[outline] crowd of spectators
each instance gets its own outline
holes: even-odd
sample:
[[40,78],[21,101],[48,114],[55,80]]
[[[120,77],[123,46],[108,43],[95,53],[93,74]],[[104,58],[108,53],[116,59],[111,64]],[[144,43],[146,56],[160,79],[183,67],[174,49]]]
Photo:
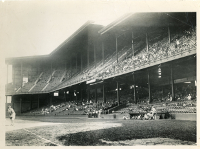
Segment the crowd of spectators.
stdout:
[[[102,99],[103,98],[98,98],[97,104],[94,100],[95,99],[88,100],[88,99],[81,101],[75,102],[77,101],[69,101],[51,105],[43,107],[39,109],[29,112],[30,114],[49,115],[56,115],[77,114],[75,113],[82,114],[86,114],[90,116],[88,117],[97,117],[101,114],[113,108],[118,106],[118,102],[115,100],[117,99],[112,96],[107,96],[105,104]],[[196,98],[192,96],[195,91],[195,87],[190,87],[189,89],[183,86],[182,86],[181,90],[179,90],[178,95],[180,92],[185,93],[186,96],[182,96],[181,99],[178,98],[174,101],[171,100],[171,96],[170,92],[163,94],[166,96],[162,97],[163,95],[162,91],[156,90],[153,94],[154,99],[153,104],[155,105],[157,112],[174,112],[191,113],[195,113],[196,111]],[[129,94],[124,94],[124,95],[120,97],[120,105],[125,103],[127,107],[117,111],[123,114],[124,113],[148,113],[151,107],[151,105],[148,101],[148,97],[144,97],[139,100],[139,98],[137,104],[131,102],[132,99]],[[176,88],[177,90],[177,91],[181,88]],[[154,100],[156,99],[161,99],[159,100]]]
[[174,36],[171,40],[170,44],[169,41],[168,37],[163,38],[156,41],[151,45],[149,45],[149,48],[147,52],[146,48],[142,49],[139,53],[133,56],[132,54],[128,55],[125,59],[117,64],[113,65],[112,65],[103,71],[98,74],[98,77],[103,78],[104,78],[111,75],[124,72],[129,71],[135,68],[140,67],[143,65],[151,63],[156,61],[162,59],[181,54],[186,51],[190,51],[190,50],[195,48],[196,44],[196,32],[193,28],[188,31],[184,31],[184,32]]
[[[196,113],[196,101],[190,100],[186,100],[188,101],[177,101],[167,102],[153,103],[156,108],[157,112],[164,113],[168,112],[175,113]],[[152,104],[148,104],[142,103],[139,104],[129,103],[126,108],[124,108],[119,111],[118,112],[122,113],[120,114],[129,113],[142,113],[140,114],[148,113]]]

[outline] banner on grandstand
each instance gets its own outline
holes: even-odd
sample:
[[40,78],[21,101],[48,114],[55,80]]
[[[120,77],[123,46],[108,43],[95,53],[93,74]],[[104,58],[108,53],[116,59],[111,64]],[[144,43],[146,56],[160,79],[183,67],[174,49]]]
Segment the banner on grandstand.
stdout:
[[57,90],[55,93],[54,91],[54,96],[59,96],[59,92]]
[[22,86],[26,85],[24,84],[28,82],[28,77],[23,77],[23,85]]
[[27,83],[28,81],[28,77],[23,77],[23,83]]
[[86,84],[90,84],[96,82],[98,80],[94,79],[92,80],[86,81]]
[[195,81],[196,79],[196,77],[194,76],[192,77],[191,77],[179,79],[174,80],[174,83],[182,83],[190,81]]
[[88,84],[93,85],[98,84],[103,82],[103,80],[99,79],[92,79],[94,80],[87,81],[86,84]]

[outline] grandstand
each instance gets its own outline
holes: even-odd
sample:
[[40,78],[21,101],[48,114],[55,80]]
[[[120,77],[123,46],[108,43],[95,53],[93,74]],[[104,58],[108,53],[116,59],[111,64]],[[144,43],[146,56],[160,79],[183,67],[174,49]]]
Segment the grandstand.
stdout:
[[114,112],[119,114],[124,113],[141,113],[147,111],[150,105],[154,105],[159,113],[163,113],[168,112],[173,113],[189,113],[196,114],[196,102],[197,98],[196,85],[196,13],[166,13],[132,13],[126,14],[117,20],[104,27],[89,21],[84,24],[74,33],[53,51],[48,55],[11,58],[7,58],[5,61],[7,65],[12,65],[12,83],[6,83],[6,96],[11,96],[12,100],[11,104],[18,115],[54,115],[93,114],[101,112],[108,114]]

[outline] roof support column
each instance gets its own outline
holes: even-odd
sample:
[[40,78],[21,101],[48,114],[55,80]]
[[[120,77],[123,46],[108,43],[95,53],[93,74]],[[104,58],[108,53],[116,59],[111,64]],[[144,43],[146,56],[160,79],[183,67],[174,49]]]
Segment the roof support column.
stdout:
[[95,84],[95,101],[97,104],[97,88]]
[[65,100],[68,101],[69,97],[68,93],[69,95],[69,89],[67,87],[65,91],[66,96]]
[[68,89],[66,87],[64,90],[65,96],[65,100],[64,98],[65,102],[68,100]]
[[117,62],[118,64],[118,44],[117,35],[116,37],[116,52]]
[[119,82],[117,80],[117,97],[118,107],[120,105],[120,101],[119,92]]
[[102,57],[103,65],[105,61],[104,56],[104,42],[102,40]]
[[171,41],[170,29],[168,25],[168,34],[169,43],[170,45]]
[[133,71],[133,92],[134,90],[133,97],[134,103],[137,103],[136,96],[136,84],[135,73]]
[[51,106],[52,104],[52,95],[53,97],[52,93],[49,94],[50,96],[49,102]]
[[134,35],[133,37],[133,30],[132,33],[132,53],[134,57],[134,48],[133,39]]
[[148,34],[146,32],[146,47],[148,53],[149,47],[148,38]]
[[81,102],[83,102],[83,97],[82,88],[80,88],[80,90]]
[[20,116],[22,113],[22,98],[20,96]]
[[170,73],[171,72],[170,76],[171,74],[171,87],[172,97],[172,101],[176,100],[175,99],[174,85],[173,72],[173,66],[171,65],[170,71],[171,69]]
[[95,43],[94,44],[94,63],[96,69],[96,54]]
[[82,53],[81,55],[81,71],[83,70],[83,66],[82,57]]
[[148,69],[147,71],[148,75],[147,73],[148,79],[148,83],[149,97],[149,103],[153,102],[152,101],[151,95],[151,91],[150,78],[150,73]]
[[70,86],[69,89],[69,101],[73,99],[72,96],[72,86]]
[[90,100],[90,90],[88,86],[87,94],[88,92],[87,98],[88,103]]
[[70,57],[70,77],[72,77],[72,59]]
[[65,98],[63,98],[66,103],[66,93],[65,89],[62,89],[64,97]]
[[67,62],[65,60],[65,72],[67,69]]
[[16,96],[11,96],[11,103],[13,110],[14,108],[14,97]]
[[88,41],[87,53],[87,63],[89,69],[89,43]]
[[77,73],[78,71],[78,67],[77,66],[78,62],[77,61],[78,61],[77,56],[76,54],[76,71]]
[[105,85],[103,83],[103,89],[102,87],[103,91],[103,103],[106,103],[105,90]]
[[37,107],[39,110],[39,103],[40,105],[39,101],[40,103],[39,94],[38,96],[38,100],[37,104],[38,102]]
[[78,101],[78,98],[77,87],[76,88],[75,92],[74,90],[74,94],[75,98],[77,104]]
[[32,99],[32,95],[30,95],[30,111],[32,108],[33,103]]

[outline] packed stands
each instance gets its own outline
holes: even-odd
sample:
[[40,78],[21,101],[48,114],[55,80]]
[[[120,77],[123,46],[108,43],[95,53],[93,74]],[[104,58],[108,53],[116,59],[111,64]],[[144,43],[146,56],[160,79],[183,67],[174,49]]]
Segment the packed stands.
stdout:
[[[161,40],[155,41],[154,42],[152,45],[149,45],[149,51],[146,51],[146,48],[142,49],[139,53],[133,56],[129,55],[126,57],[129,57],[120,62],[116,65],[112,65],[98,74],[98,77],[103,78],[105,78],[114,74],[119,73],[125,72],[127,71],[134,70],[134,68],[140,67],[143,65],[155,62],[156,61],[170,57],[180,54],[184,53],[185,51],[189,51],[196,48],[196,31],[193,29],[192,29],[187,32],[188,31],[185,31],[181,34],[178,36],[174,36],[172,39],[171,43],[168,42],[168,38],[166,37]],[[177,41],[179,41],[179,43],[177,46]]]

